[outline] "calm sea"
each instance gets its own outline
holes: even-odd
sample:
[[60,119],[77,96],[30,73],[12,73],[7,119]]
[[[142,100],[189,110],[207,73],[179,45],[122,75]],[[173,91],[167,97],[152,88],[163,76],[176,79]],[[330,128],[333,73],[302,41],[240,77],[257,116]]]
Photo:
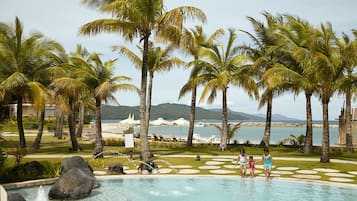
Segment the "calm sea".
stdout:
[[[264,131],[264,126],[242,126],[235,135],[232,140],[237,140],[240,144],[248,141],[253,144],[257,144],[261,141]],[[187,138],[188,126],[150,126],[149,130],[149,134],[152,135],[154,134],[158,136],[182,138],[183,139]],[[302,134],[305,135],[305,127],[272,127],[271,132],[271,136],[270,140],[272,144],[276,144],[287,138],[292,134],[293,135],[298,136]],[[218,129],[213,126],[198,127],[196,126],[194,130],[195,136],[204,139],[210,139],[220,140],[220,133]],[[322,139],[322,128],[313,128],[313,145],[321,145]],[[330,145],[338,145],[338,128],[330,128]],[[104,120],[103,123],[117,123],[121,120]],[[305,123],[302,121],[290,121],[287,123]],[[135,132],[139,132],[139,128],[135,126]],[[331,121],[330,125],[336,124],[336,121]],[[313,124],[320,124],[322,121],[317,121]],[[195,121],[198,122],[203,122],[201,121]]]

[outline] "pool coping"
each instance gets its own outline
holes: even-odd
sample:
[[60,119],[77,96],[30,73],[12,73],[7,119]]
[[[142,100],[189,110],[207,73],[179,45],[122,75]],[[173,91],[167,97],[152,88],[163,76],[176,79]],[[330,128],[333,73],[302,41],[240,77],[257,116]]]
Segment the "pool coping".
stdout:
[[3,186],[0,184],[0,200],[3,201],[7,201],[8,200],[7,197],[7,193]]

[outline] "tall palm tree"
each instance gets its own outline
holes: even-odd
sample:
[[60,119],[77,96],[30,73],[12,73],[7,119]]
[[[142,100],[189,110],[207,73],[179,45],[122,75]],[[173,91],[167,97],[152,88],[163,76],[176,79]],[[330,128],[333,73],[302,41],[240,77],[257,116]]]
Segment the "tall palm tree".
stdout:
[[312,153],[312,138],[313,134],[312,123],[311,97],[316,90],[317,84],[316,76],[304,69],[311,68],[311,55],[308,46],[310,39],[314,33],[314,29],[308,22],[293,16],[284,16],[287,20],[285,24],[278,27],[280,33],[278,38],[278,43],[280,47],[284,52],[287,57],[278,64],[264,73],[263,79],[267,80],[269,87],[274,88],[287,88],[296,94],[297,94],[304,90],[306,102],[306,130],[304,146],[304,153]]
[[329,140],[329,125],[328,106],[331,98],[336,91],[338,85],[337,84],[338,80],[343,76],[343,68],[341,64],[341,56],[335,44],[336,44],[334,33],[331,24],[327,23],[328,24],[321,24],[321,28],[318,30],[318,34],[315,40],[311,40],[311,51],[313,56],[313,60],[314,68],[306,69],[311,71],[316,74],[318,80],[318,84],[317,91],[322,104],[323,112],[323,129],[322,146],[320,162],[324,163],[329,162],[329,149],[330,145]]
[[65,75],[65,71],[62,67],[61,65],[63,62],[62,56],[66,54],[64,49],[58,44],[57,46],[61,49],[59,49],[50,51],[48,55],[48,56],[45,60],[41,65],[45,67],[44,68],[41,72],[36,72],[43,75],[39,76],[38,77],[38,81],[46,87],[46,91],[47,93],[45,97],[44,104],[41,105],[40,112],[40,123],[37,135],[31,147],[31,150],[38,150],[40,147],[45,121],[45,109],[46,103],[48,103],[52,102],[51,92],[48,89],[49,86],[52,80],[61,77]]
[[143,40],[143,49],[141,73],[140,104],[140,133],[142,152],[142,156],[147,159],[150,155],[150,151],[147,137],[146,118],[147,81],[148,63],[149,41],[152,34],[164,41],[172,41],[177,42],[183,28],[183,24],[186,19],[198,19],[204,22],[206,18],[203,12],[198,8],[187,6],[182,6],[166,11],[162,0],[84,0],[82,2],[87,5],[97,8],[101,12],[113,14],[111,15],[115,18],[109,19],[100,19],[87,23],[81,27],[80,33],[86,35],[96,35],[103,32],[112,33],[119,33],[127,40],[131,41],[135,38],[139,37],[141,42]]
[[194,133],[195,114],[196,106],[197,86],[198,82],[197,78],[200,71],[200,66],[194,65],[201,58],[201,54],[202,48],[210,46],[214,41],[217,37],[223,34],[223,29],[217,29],[208,39],[203,30],[202,26],[196,26],[195,28],[185,29],[182,35],[181,43],[180,47],[184,50],[184,52],[193,57],[192,63],[190,61],[187,66],[192,68],[190,76],[188,82],[184,84],[180,91],[179,95],[179,99],[191,91],[191,106],[189,127],[187,141],[186,146],[192,146],[193,135]]
[[0,73],[4,78],[0,84],[1,90],[4,96],[13,97],[17,103],[17,121],[20,143],[20,148],[26,148],[26,143],[22,119],[22,105],[24,99],[32,100],[36,108],[41,108],[45,103],[45,98],[46,90],[45,86],[41,83],[41,79],[49,75],[43,72],[49,72],[48,67],[51,67],[48,63],[49,56],[52,50],[58,49],[62,49],[57,42],[46,39],[41,33],[35,33],[25,36],[23,32],[23,26],[18,18],[16,17],[14,26],[0,22]]
[[264,11],[263,16],[265,17],[266,25],[262,22],[251,17],[247,19],[252,23],[255,34],[254,35],[246,31],[241,30],[248,35],[253,42],[253,46],[241,46],[241,49],[248,55],[252,58],[253,62],[252,66],[256,72],[256,76],[260,81],[259,86],[265,88],[260,100],[259,107],[267,105],[266,120],[265,128],[262,140],[260,145],[265,147],[269,147],[271,127],[272,109],[273,96],[278,94],[278,89],[269,88],[268,84],[262,79],[263,74],[269,69],[279,62],[281,54],[280,50],[277,44],[277,37],[276,32],[278,24],[283,24],[282,16],[278,15],[276,18],[269,13]]
[[245,64],[249,61],[248,57],[238,54],[239,47],[234,45],[236,38],[235,30],[229,28],[229,36],[226,48],[221,44],[214,45],[204,50],[202,60],[198,61],[197,65],[201,65],[204,69],[203,72],[198,79],[204,81],[204,88],[199,102],[203,102],[208,94],[207,102],[212,103],[215,99],[219,89],[222,93],[222,130],[220,146],[224,151],[227,147],[228,133],[228,122],[227,99],[227,94],[229,85],[234,85],[242,88],[247,91],[249,96],[253,96],[258,97],[258,89],[253,77],[249,74],[249,70]]
[[[357,61],[357,40],[351,40],[347,34],[343,34],[341,39],[337,38],[335,39],[337,47],[340,53],[341,57],[341,67],[344,68],[344,74],[337,84],[337,88],[341,93],[345,94],[346,110],[345,116],[346,126],[346,151],[353,152],[352,131],[352,126],[351,121],[352,117],[351,110],[351,104],[352,94],[356,93],[357,80],[357,76],[354,70],[355,65],[356,67]],[[355,33],[357,37],[357,33],[355,32]]]
[[86,84],[89,90],[92,97],[95,101],[96,129],[96,135],[94,155],[97,157],[102,157],[103,155],[102,133],[101,120],[101,106],[103,101],[115,100],[114,93],[119,90],[138,90],[134,85],[126,83],[121,83],[130,80],[130,78],[125,76],[114,76],[114,69],[116,60],[111,60],[104,62],[101,60],[100,55],[96,53],[93,53],[89,55],[88,59],[83,58],[81,54],[73,55],[72,60],[75,65],[80,67],[75,69],[75,74],[80,75],[79,80]]

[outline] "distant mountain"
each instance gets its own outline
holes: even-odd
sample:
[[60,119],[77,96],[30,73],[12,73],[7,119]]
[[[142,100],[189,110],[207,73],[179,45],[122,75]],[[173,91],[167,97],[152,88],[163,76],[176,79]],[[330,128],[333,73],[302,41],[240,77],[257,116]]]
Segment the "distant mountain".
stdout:
[[[160,117],[169,120],[173,120],[181,118],[189,119],[190,113],[190,106],[181,104],[176,104],[166,103],[164,104],[160,104],[152,107],[151,112],[151,120],[154,120]],[[108,119],[106,120],[115,119],[124,119],[128,118],[129,114],[135,114],[135,119],[139,119],[139,106],[119,106],[103,105],[102,110],[102,119]],[[214,109],[205,109],[197,106],[196,111],[196,120],[216,120],[221,119],[221,111]],[[233,111],[229,110],[228,114],[229,120],[260,120],[265,119],[258,116]]]
[[[266,116],[262,117],[258,115],[254,115],[241,112],[238,112],[228,109],[228,116],[233,115],[238,115],[242,116],[247,120],[263,120],[266,118],[264,117]],[[222,109],[218,108],[217,108],[215,109],[208,109],[212,111],[219,112],[221,115]]]
[[[279,114],[272,114],[272,121],[297,121],[301,119],[299,119],[289,117]],[[266,115],[267,114],[255,114],[253,115],[258,116],[264,119],[265,119]]]

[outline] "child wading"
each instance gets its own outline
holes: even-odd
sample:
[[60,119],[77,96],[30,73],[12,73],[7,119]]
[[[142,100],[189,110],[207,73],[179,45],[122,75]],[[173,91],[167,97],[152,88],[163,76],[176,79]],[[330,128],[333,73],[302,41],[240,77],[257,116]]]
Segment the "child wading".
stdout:
[[264,149],[264,153],[262,159],[264,163],[264,170],[265,176],[266,178],[270,178],[270,176],[272,168],[272,158],[271,154],[270,154],[268,149],[266,149],[268,148]]
[[242,150],[241,149],[240,154],[238,157],[239,164],[240,166],[241,175],[243,178],[246,174],[246,157],[245,152],[246,151]]

